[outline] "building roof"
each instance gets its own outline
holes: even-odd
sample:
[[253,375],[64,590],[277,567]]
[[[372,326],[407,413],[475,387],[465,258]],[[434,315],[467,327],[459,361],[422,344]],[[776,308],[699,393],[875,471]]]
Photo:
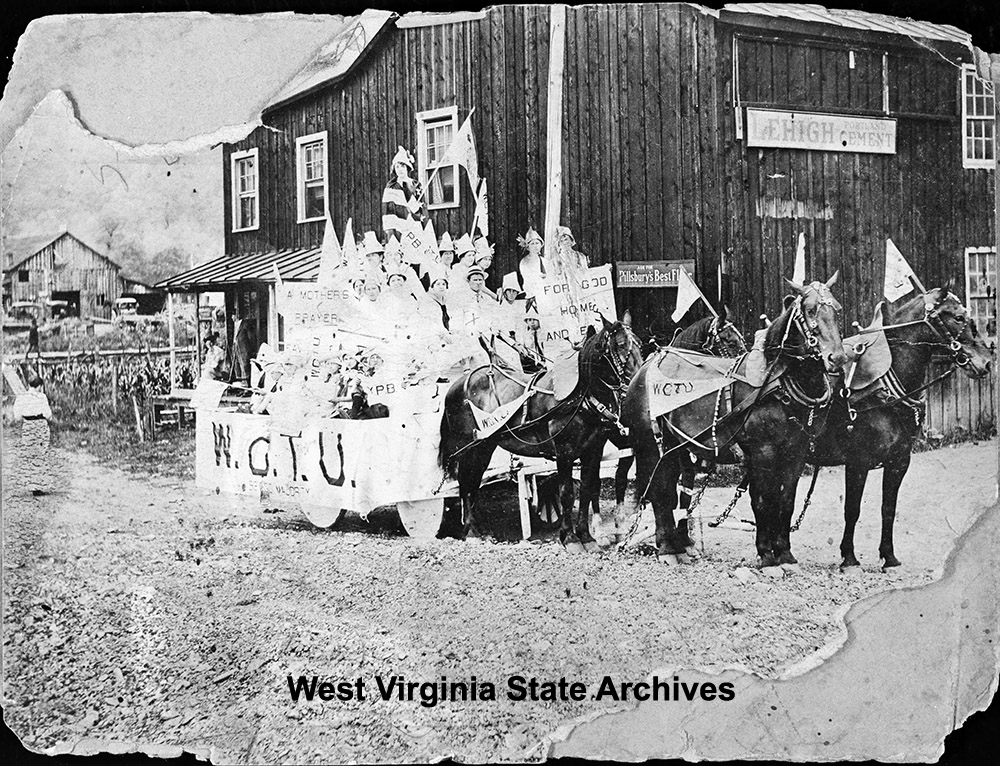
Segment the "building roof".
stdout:
[[308,249],[297,249],[275,250],[230,256],[223,256],[159,282],[153,287],[171,292],[211,291],[246,281],[275,282],[273,266],[277,265],[281,279],[312,280],[319,276],[320,247]]
[[873,32],[893,34],[911,38],[952,42],[972,48],[972,36],[955,27],[850,9],[829,9],[817,4],[751,3],[739,3],[723,5],[722,12],[750,14],[810,23],[818,23]]
[[8,248],[11,252],[24,254],[19,257],[9,266],[3,269],[4,274],[15,271],[25,262],[47,247],[67,236],[71,237],[81,245],[87,248],[103,259],[110,263],[117,270],[121,271],[121,266],[108,256],[85,242],[67,230],[63,230],[56,234],[31,235],[19,238],[12,238],[7,240]]
[[331,39],[318,50],[310,62],[287,82],[269,102],[266,109],[273,109],[303,96],[347,74],[383,29],[397,14],[389,11],[365,10],[360,16],[346,18],[342,27]]

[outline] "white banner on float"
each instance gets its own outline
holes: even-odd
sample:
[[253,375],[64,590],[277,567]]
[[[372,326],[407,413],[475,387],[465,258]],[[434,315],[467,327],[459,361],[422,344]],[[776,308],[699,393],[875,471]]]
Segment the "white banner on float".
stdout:
[[207,490],[260,498],[261,502],[276,507],[300,509],[316,526],[326,527],[334,524],[342,508],[366,515],[375,508],[401,501],[448,497],[457,493],[453,481],[442,485],[442,472],[437,463],[440,417],[437,413],[407,417],[405,426],[388,418],[362,421],[314,418],[303,424],[299,435],[282,435],[269,416],[219,411],[200,414],[196,431],[196,485]]
[[543,344],[561,339],[576,343],[585,337],[589,326],[602,329],[601,316],[613,322],[617,317],[610,264],[587,269],[574,285],[569,284],[568,280],[551,282],[543,278],[537,297],[540,327],[540,338]]

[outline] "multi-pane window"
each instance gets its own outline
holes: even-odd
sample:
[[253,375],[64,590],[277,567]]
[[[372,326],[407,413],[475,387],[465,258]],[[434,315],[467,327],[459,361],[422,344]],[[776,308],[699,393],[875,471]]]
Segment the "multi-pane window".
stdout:
[[458,174],[458,164],[441,164],[457,130],[457,107],[422,112],[417,114],[418,132],[418,163],[420,170],[420,180],[427,193],[428,209],[455,207],[459,205]]
[[968,309],[981,334],[991,338],[996,338],[996,302],[997,264],[995,247],[966,248],[966,292]]
[[978,76],[974,65],[964,65],[962,71],[963,165],[967,168],[975,168],[982,167],[991,168],[995,166],[995,103],[992,85]]
[[298,223],[320,219],[326,215],[328,186],[327,179],[327,136],[325,132],[310,135],[297,139],[297,183]]
[[259,225],[259,193],[258,150],[255,148],[248,151],[236,153],[231,156],[232,168],[232,183],[233,231],[240,231],[257,229]]

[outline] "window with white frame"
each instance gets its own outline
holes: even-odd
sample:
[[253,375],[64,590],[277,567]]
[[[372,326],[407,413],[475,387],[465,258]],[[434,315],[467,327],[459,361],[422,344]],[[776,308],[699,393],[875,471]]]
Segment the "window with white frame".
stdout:
[[996,322],[996,303],[997,263],[995,247],[973,247],[965,249],[966,265],[966,297],[967,307],[971,316],[975,321],[980,334],[992,338],[997,337]]
[[995,103],[992,85],[978,76],[974,65],[964,65],[962,69],[963,166],[967,168],[995,168]]
[[457,207],[460,201],[458,182],[458,164],[441,165],[441,161],[450,146],[457,129],[457,105],[446,108],[420,112],[416,115],[418,131],[418,156],[419,180],[426,191],[428,209],[437,209]]
[[297,223],[323,219],[328,211],[327,144],[327,133],[323,132],[300,137],[296,141],[297,169]]
[[259,223],[259,182],[258,149],[254,148],[247,151],[231,154],[232,196],[232,226],[234,232],[258,229]]

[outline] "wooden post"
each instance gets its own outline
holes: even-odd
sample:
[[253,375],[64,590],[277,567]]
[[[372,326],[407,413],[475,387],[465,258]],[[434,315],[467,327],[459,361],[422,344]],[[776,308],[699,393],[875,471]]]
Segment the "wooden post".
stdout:
[[555,231],[559,223],[562,186],[562,122],[563,100],[563,77],[565,61],[565,39],[566,5],[558,4],[551,6],[550,22],[549,69],[547,96],[546,145],[546,201],[544,230],[545,254],[551,259],[556,252]]
[[267,340],[272,349],[278,349],[278,322],[277,299],[278,293],[277,284],[267,283],[268,295],[268,317]]
[[528,479],[522,467],[516,474],[520,519],[521,532],[523,540],[528,540],[531,535],[530,506],[529,497]]
[[136,422],[136,429],[139,440],[144,442],[144,432],[140,410],[136,397],[133,394],[132,399],[134,414]]
[[112,359],[111,366],[111,388],[112,410],[113,414],[117,416],[118,412],[118,367],[117,360]]
[[202,375],[203,351],[203,347],[200,316],[200,299],[201,293],[196,291],[195,296],[196,339],[195,354],[195,377],[194,386],[196,387]]
[[175,335],[174,318],[174,293],[168,292],[168,333],[170,349],[170,392],[173,392],[176,378],[176,361]]

